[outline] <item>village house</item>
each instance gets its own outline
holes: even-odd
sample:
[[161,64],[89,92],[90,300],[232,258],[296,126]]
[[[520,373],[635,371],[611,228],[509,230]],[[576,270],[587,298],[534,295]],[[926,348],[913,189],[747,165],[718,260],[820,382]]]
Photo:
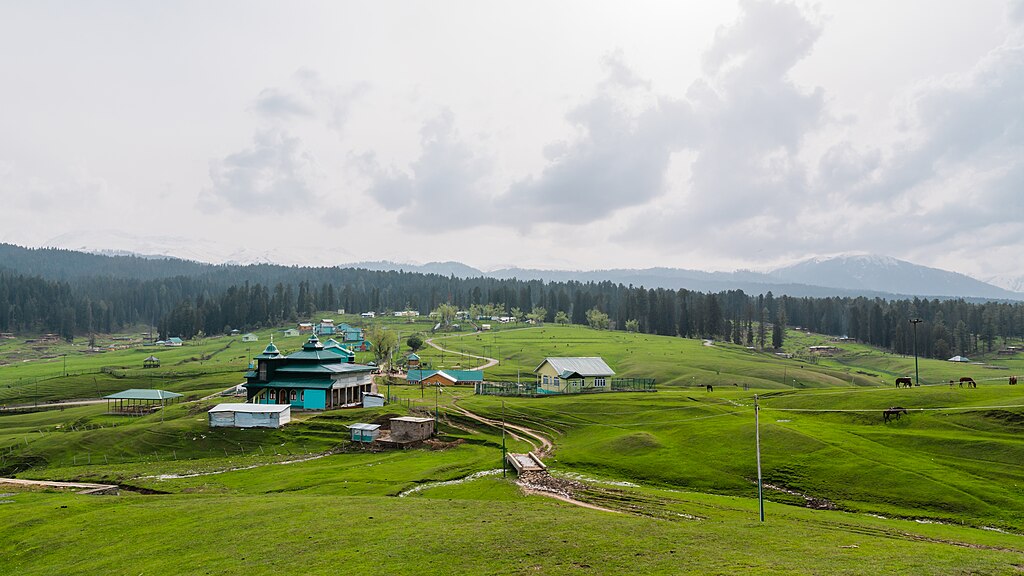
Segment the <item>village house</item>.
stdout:
[[544,360],[534,371],[538,378],[537,392],[541,394],[556,394],[582,392],[590,389],[595,391],[608,389],[609,383],[608,379],[616,374],[601,357],[549,357]]
[[321,410],[362,405],[362,395],[373,390],[372,374],[374,367],[349,362],[347,356],[333,349],[326,349],[315,334],[310,336],[300,351],[287,355],[282,354],[274,344],[270,343],[262,353],[254,358],[256,362],[255,369],[245,374],[246,380],[247,402],[262,404],[287,404],[295,408],[310,410]]
[[241,341],[244,342],[254,342],[258,341],[258,337],[256,334],[252,333],[247,333],[241,337]]
[[286,337],[292,337],[299,336],[300,334],[299,330],[294,328],[288,328],[290,329],[285,329],[283,332],[283,336]]
[[333,319],[322,319],[320,323],[316,325],[315,330],[317,334],[322,336],[329,335],[334,335],[336,332],[336,328]]
[[458,385],[474,385],[483,381],[483,372],[479,370],[432,370],[410,369],[407,374],[407,379],[410,384],[419,384],[425,386],[439,385],[443,386]]

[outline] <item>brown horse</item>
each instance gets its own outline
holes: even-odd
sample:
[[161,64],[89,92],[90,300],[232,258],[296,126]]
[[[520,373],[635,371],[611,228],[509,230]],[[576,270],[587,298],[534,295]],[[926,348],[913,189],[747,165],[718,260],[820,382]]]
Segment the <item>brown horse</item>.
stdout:
[[972,377],[961,377],[959,381],[961,388],[966,384],[968,388],[977,388],[977,384]]
[[893,417],[897,420],[899,420],[902,414],[908,414],[907,408],[899,407],[891,407],[883,411],[883,419],[884,423],[888,423]]
[[1017,383],[1017,376],[1010,376],[1009,379],[1009,385],[1016,385]]
[[897,377],[895,383],[897,388],[904,387],[909,388],[913,386],[912,379],[909,377]]

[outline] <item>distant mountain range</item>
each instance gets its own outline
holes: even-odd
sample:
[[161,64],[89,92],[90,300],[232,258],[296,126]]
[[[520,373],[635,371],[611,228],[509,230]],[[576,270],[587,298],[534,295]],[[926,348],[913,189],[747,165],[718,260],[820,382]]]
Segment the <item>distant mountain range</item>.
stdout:
[[[910,297],[1024,300],[1024,276],[998,276],[986,282],[962,274],[919,265],[885,256],[869,255],[847,255],[811,259],[767,272],[740,270],[732,272],[709,272],[677,268],[617,269],[580,271],[509,268],[485,271],[454,261],[411,264],[386,261],[340,262],[335,263],[306,261],[296,255],[308,253],[277,247],[264,252],[255,247],[239,250],[193,239],[165,237],[137,238],[127,234],[79,232],[59,235],[45,244],[50,246],[103,255],[129,255],[152,259],[172,258],[212,264],[279,264],[289,266],[320,266],[331,265],[385,271],[399,270],[463,278],[488,277],[503,279],[597,282],[607,281],[628,285],[714,292],[739,289],[752,294],[770,292],[794,296],[825,297],[829,296]],[[350,256],[350,252],[333,252],[340,260]]]
[[975,299],[1024,300],[1024,293],[1008,290],[961,274],[919,265],[889,257],[870,255],[846,255],[828,258],[815,258],[768,272],[741,270],[733,272],[708,272],[674,268],[616,269],[585,271],[561,271],[509,268],[486,272],[457,262],[434,262],[422,265],[401,264],[390,262],[361,262],[345,265],[376,270],[400,270],[466,278],[482,276],[505,279],[596,282],[609,281],[626,285],[716,292],[739,289],[754,294],[770,291],[776,294],[818,297],[835,296],[968,298]]

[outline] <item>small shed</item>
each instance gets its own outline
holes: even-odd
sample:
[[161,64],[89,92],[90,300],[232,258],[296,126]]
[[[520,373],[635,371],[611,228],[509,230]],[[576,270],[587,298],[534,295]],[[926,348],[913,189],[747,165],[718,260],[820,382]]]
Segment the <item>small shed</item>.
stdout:
[[167,391],[152,389],[130,389],[103,397],[107,400],[107,413],[114,414],[136,416],[146,415],[168,404],[178,401],[184,395]]
[[384,406],[384,396],[380,394],[372,393],[364,393],[362,397],[362,403],[363,407],[380,407]]
[[239,403],[222,403],[209,410],[209,427],[260,428],[278,428],[290,421],[290,404],[261,404]]
[[152,355],[144,359],[143,366],[145,368],[155,368],[160,366],[160,362],[158,358]]
[[298,329],[292,328],[291,328],[283,330],[283,335],[286,337],[296,337],[300,335],[300,333]]
[[380,424],[361,423],[357,423],[349,426],[352,435],[351,437],[352,441],[370,443],[377,439],[379,435]]
[[416,353],[411,353],[406,357],[407,363],[407,367],[410,369],[415,369],[420,367],[420,358]]
[[258,341],[258,337],[256,334],[252,333],[248,333],[244,335],[243,335],[241,339],[242,342],[254,342]]
[[429,438],[434,432],[434,420],[431,418],[404,416],[406,417],[396,417],[390,419],[390,439],[392,442],[403,443],[420,441]]

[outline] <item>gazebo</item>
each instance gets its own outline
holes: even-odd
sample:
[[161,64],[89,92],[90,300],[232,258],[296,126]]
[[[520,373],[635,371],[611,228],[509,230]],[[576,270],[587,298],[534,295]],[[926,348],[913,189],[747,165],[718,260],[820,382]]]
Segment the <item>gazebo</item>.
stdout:
[[160,366],[160,362],[158,358],[152,355],[144,359],[143,366],[145,368],[155,368]]
[[103,397],[107,400],[108,414],[114,414],[136,416],[145,415],[176,401],[184,395],[167,391],[151,389],[130,389]]

